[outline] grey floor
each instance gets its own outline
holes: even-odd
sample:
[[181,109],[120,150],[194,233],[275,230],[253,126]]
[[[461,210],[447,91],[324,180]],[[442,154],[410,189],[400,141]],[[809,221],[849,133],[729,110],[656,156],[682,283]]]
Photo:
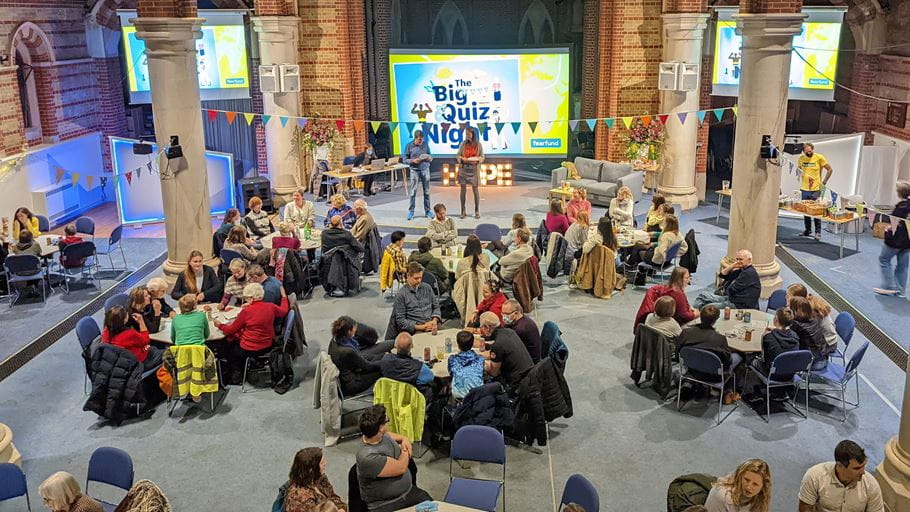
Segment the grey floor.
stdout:
[[[545,280],[545,300],[536,314],[539,324],[546,320],[558,321],[570,350],[567,373],[576,415],[550,424],[551,443],[541,456],[514,447],[507,450],[507,509],[549,511],[569,475],[578,472],[592,479],[600,494],[602,510],[664,510],[666,486],[676,476],[689,472],[728,473],[744,458],[759,457],[769,461],[774,479],[773,510],[795,510],[799,480],[807,466],[831,459],[834,445],[843,438],[852,438],[867,449],[870,470],[882,460],[883,446],[897,432],[904,373],[872,346],[861,368],[861,408],[851,411],[845,423],[818,413],[822,405],[813,399],[813,414],[806,420],[791,414],[775,414],[768,425],[743,404],[721,426],[713,426],[713,404],[691,403],[680,413],[672,403],[662,403],[648,388],[635,388],[629,378],[632,319],[645,290],[635,288],[604,302],[565,287],[564,280]],[[137,478],[148,478],[158,483],[171,499],[176,510],[264,510],[270,505],[278,486],[284,482],[295,450],[321,444],[318,411],[312,410],[312,364],[299,361],[300,385],[281,397],[269,390],[243,394],[233,387],[215,415],[180,408],[172,419],[161,406],[150,418],[114,427],[99,422],[94,414],[83,412],[82,367],[74,334],[70,334],[0,384],[0,421],[12,427],[35,504],[38,483],[56,470],[68,470],[82,480],[91,451],[102,445],[126,449],[134,458]],[[380,328],[385,325],[392,305],[378,295],[376,279],[370,278],[365,291],[355,298],[326,299],[318,295],[303,306],[311,358],[327,345],[329,323],[343,313]],[[710,205],[683,215],[684,230],[693,227],[698,231],[702,264],[689,295],[710,282],[714,266],[726,249],[726,230],[698,220],[714,215]],[[355,438],[327,450],[328,474],[340,495],[347,495],[346,474],[359,444]],[[419,484],[437,498],[443,497],[447,484],[448,460],[431,452],[419,461]],[[542,215],[540,195],[516,194],[487,209],[507,218],[516,210]],[[784,268],[784,283],[795,282],[794,276]],[[820,412],[837,416],[837,412],[824,407]],[[0,510],[20,510],[5,504]]]

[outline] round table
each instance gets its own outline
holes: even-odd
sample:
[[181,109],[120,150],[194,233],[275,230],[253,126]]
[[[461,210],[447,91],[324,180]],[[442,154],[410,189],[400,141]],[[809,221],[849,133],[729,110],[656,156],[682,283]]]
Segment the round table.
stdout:
[[[241,307],[234,306],[226,311],[219,311],[215,308],[215,304],[197,305],[196,311],[204,311],[206,305],[211,306],[213,310],[209,325],[210,334],[206,341],[221,340],[226,337],[224,333],[216,327],[214,322],[226,323],[235,319],[240,312]],[[172,318],[162,318],[159,331],[155,333],[150,333],[149,337],[151,341],[170,344],[172,343],[170,329],[171,331]]]
[[[731,308],[730,318],[725,320],[723,310],[714,327],[717,332],[725,336],[729,349],[742,353],[762,353],[762,338],[766,330],[773,321],[773,316],[769,313],[753,309],[739,310]],[[747,323],[741,320],[737,320],[736,315],[738,311],[751,313],[751,321]],[[751,339],[747,341],[745,337],[746,331],[752,331]]]
[[617,241],[620,248],[629,248],[641,243],[646,243],[650,241],[650,233],[644,230],[628,228],[621,228],[617,234],[616,232]]
[[[431,351],[431,359],[438,359],[438,352],[441,346],[443,352],[445,352],[446,338],[451,339],[452,352],[446,352],[442,360],[438,360],[431,368],[435,377],[440,378],[447,378],[450,376],[448,370],[448,357],[459,350],[457,345],[456,336],[462,329],[453,328],[449,329],[438,330],[435,336],[430,332],[421,332],[415,333],[412,337],[413,343],[411,352],[414,358],[423,360],[424,349],[428,347]],[[475,350],[483,346],[481,337],[475,334]]]
[[[301,244],[300,249],[305,250],[313,250],[321,247],[321,230],[311,229],[310,234],[310,240],[305,239],[303,230],[299,230],[299,239]],[[275,232],[259,239],[260,242],[265,249],[272,249],[272,239],[277,236],[279,236],[279,232]]]

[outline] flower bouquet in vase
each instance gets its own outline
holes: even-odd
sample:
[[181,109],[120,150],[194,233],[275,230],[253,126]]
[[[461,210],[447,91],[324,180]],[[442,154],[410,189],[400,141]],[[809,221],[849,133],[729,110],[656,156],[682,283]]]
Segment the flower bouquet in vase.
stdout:
[[646,171],[646,188],[656,188],[657,174],[660,170],[660,162],[662,153],[663,141],[665,134],[662,124],[655,120],[649,119],[649,123],[645,124],[641,117],[636,117],[625,138],[626,146],[626,156],[634,169]]
[[[337,132],[334,124],[321,118],[317,115],[309,118],[308,122],[298,132],[298,144],[305,154],[304,182],[312,184],[320,175],[320,161],[328,162]],[[317,192],[312,185],[310,191]]]

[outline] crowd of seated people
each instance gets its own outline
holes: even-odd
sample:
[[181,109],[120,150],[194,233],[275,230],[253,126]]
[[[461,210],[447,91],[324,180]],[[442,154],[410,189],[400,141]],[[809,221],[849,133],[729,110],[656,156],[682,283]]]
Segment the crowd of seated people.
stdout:
[[434,215],[429,224],[425,236],[431,240],[434,247],[447,246],[454,245],[457,237],[457,231],[453,219],[446,216],[446,206],[440,203],[435,205],[433,209]]
[[431,251],[433,243],[429,237],[425,236],[419,239],[417,243],[417,250],[412,252],[408,258],[408,263],[416,262],[423,266],[425,271],[429,272],[435,276],[439,293],[445,293],[448,289],[449,277],[449,273],[441,259],[435,256]]
[[331,206],[326,215],[324,223],[325,227],[329,227],[331,219],[336,216],[340,217],[343,225],[344,229],[351,229],[356,221],[356,214],[353,208],[349,205],[347,203],[343,195],[339,194],[336,194],[331,197]]

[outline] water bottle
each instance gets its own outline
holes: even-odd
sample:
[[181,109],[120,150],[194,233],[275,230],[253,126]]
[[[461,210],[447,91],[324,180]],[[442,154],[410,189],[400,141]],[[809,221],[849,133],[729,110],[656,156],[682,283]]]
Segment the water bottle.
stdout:
[[304,230],[304,239],[308,241],[310,240],[310,232],[311,234],[309,222],[308,224],[308,221],[305,225]]
[[445,350],[447,354],[451,354],[453,351],[452,339],[451,337],[447,337],[445,341]]

